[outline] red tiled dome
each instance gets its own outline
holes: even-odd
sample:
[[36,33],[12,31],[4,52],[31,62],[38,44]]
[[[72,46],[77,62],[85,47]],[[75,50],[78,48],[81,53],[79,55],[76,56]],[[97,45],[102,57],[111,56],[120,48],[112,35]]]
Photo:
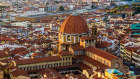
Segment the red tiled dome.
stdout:
[[85,33],[89,31],[89,29],[86,22],[82,17],[78,16],[70,16],[66,18],[62,24],[60,30],[61,33]]

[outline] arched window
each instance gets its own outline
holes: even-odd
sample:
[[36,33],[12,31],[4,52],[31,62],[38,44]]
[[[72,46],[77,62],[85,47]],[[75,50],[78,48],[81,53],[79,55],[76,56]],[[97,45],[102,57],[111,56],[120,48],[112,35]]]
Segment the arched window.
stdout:
[[67,41],[71,41],[71,36],[69,34],[67,37]]
[[83,35],[79,35],[79,38],[83,37],[81,36]]
[[80,38],[83,36],[81,35],[79,35],[79,40],[80,42]]

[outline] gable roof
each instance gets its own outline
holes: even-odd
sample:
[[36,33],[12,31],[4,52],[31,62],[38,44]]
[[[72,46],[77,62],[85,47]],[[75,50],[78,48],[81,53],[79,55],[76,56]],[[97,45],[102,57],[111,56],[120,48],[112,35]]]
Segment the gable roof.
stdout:
[[17,65],[30,64],[38,63],[45,62],[58,61],[62,60],[61,59],[61,57],[57,55],[56,56],[42,57],[41,57],[30,59],[16,60],[15,61]]
[[94,47],[89,47],[85,49],[87,50],[86,51],[90,52],[99,56],[103,58],[108,60],[112,60],[118,57],[111,54],[101,50]]
[[24,76],[29,77],[28,73],[26,71],[22,70],[16,70],[10,73],[15,77],[22,76]]

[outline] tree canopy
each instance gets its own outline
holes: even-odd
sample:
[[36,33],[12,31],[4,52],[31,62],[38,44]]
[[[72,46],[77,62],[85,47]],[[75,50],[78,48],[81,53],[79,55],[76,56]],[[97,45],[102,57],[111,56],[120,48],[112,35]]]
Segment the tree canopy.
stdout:
[[63,6],[60,6],[59,9],[60,11],[64,11],[65,10]]
[[48,1],[47,3],[46,1],[46,5],[49,5]]

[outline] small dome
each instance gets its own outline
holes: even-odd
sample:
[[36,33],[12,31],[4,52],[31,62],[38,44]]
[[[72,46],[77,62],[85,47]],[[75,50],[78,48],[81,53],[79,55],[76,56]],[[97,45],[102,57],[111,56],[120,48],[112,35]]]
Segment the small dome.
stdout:
[[62,24],[60,30],[61,33],[75,33],[73,34],[78,33],[78,34],[81,33],[85,33],[89,31],[89,29],[85,20],[81,17],[77,15],[72,15],[68,17],[67,17]]
[[116,69],[114,69],[113,72],[113,74],[118,74],[118,70]]

